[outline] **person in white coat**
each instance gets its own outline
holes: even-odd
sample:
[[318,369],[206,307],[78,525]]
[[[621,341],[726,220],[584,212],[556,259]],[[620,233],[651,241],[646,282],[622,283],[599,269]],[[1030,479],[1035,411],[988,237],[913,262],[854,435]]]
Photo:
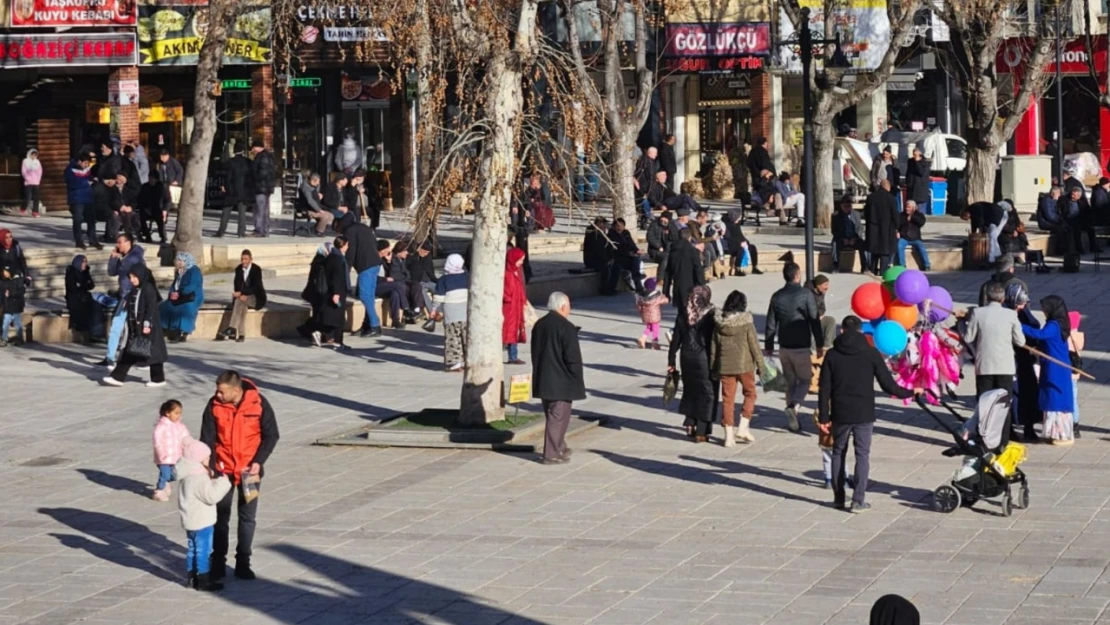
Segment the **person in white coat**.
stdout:
[[195,439],[186,443],[183,455],[175,467],[179,484],[178,501],[182,525],[187,535],[186,568],[190,576],[189,584],[199,591],[217,591],[223,589],[223,583],[210,581],[210,561],[214,531],[217,518],[216,506],[231,490],[231,483],[224,474],[213,478],[209,466],[212,450],[207,444]]

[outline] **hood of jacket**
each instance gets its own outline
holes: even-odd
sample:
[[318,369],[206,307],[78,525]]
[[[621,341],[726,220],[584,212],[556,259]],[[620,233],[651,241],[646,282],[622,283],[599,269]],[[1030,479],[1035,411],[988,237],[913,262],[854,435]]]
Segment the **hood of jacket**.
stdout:
[[175,466],[177,477],[179,481],[191,476],[196,475],[207,474],[208,470],[198,462],[182,457],[178,461]]
[[745,326],[754,323],[753,315],[749,312],[745,312],[723,313],[719,308],[714,313],[718,333],[723,336],[738,336]]
[[849,356],[861,354],[872,347],[867,341],[865,335],[860,332],[844,332],[835,339],[833,349],[838,352]]

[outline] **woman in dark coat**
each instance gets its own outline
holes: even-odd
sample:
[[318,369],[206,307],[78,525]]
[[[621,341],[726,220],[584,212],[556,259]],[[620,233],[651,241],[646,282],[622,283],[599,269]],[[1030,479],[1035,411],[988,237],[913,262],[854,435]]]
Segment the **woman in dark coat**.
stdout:
[[920,149],[915,148],[911,157],[907,162],[907,168],[905,177],[907,193],[907,199],[912,199],[923,208],[930,199],[930,169],[928,163],[924,158]]
[[317,346],[322,346],[322,331],[323,327],[321,323],[322,308],[328,294],[325,264],[333,247],[330,241],[317,248],[316,254],[312,259],[306,285],[301,295],[302,299],[311,306],[311,316],[307,321],[296,329],[304,338],[311,338]]
[[896,237],[899,213],[895,199],[890,190],[890,184],[888,180],[883,180],[880,188],[871,193],[866,201],[864,209],[864,217],[866,221],[866,238],[868,249],[872,257],[872,273],[878,273],[884,271],[890,266],[890,260],[897,248],[897,241]]
[[682,382],[682,397],[678,411],[685,416],[684,425],[696,443],[707,441],[711,431],[717,403],[717,384],[711,379],[710,346],[714,332],[713,307],[711,303],[711,292],[708,286],[701,285],[694,287],[688,298],[685,311],[680,311],[669,351],[668,371],[680,370]]
[[758,275],[764,273],[758,269],[758,251],[756,246],[747,239],[743,232],[741,222],[743,218],[743,209],[734,209],[729,212],[725,221],[726,231],[730,257],[730,271],[731,275],[745,276],[745,273],[741,265],[744,246],[748,251],[752,273]]
[[[160,297],[156,285],[150,272],[145,265],[138,264],[130,270],[128,276],[133,288],[129,293],[126,300],[128,339],[122,355],[110,375],[101,381],[107,386],[122,386],[130,369],[140,363],[150,366],[150,379],[145,386],[152,387],[160,387],[165,385],[164,365],[168,357],[159,312]],[[148,339],[150,347],[149,358],[134,354],[142,339]]]
[[344,255],[349,245],[346,237],[338,236],[335,240],[331,251],[324,260],[324,269],[327,285],[327,295],[321,306],[319,320],[321,334],[327,339],[326,343],[342,350],[350,349],[343,343],[346,317],[346,300],[349,294],[349,277],[350,271]]
[[87,333],[92,338],[99,336],[103,333],[103,316],[91,294],[95,286],[89,270],[86,257],[80,254],[75,256],[70,265],[66,268],[65,283],[65,297],[69,318],[69,327],[72,332]]
[[22,248],[11,232],[6,229],[0,229],[0,312],[2,312],[2,332],[0,332],[0,347],[6,347],[9,343],[9,331],[13,326],[15,330],[14,344],[23,345],[23,335],[22,314],[24,310],[26,288],[31,280],[28,273],[26,260]]
[[[1037,442],[1038,437],[1034,426],[1042,421],[1042,413],[1038,405],[1039,382],[1034,366],[1037,362],[1037,357],[1023,348],[1014,347],[1016,370],[1015,382],[1017,387],[1015,395],[1014,409],[1017,421],[1023,428],[1024,434],[1022,439],[1026,442]],[[1004,305],[1008,308],[1017,310],[1019,320],[1023,325],[1040,328],[1041,324],[1028,308],[1028,294],[1024,285],[1015,279],[1006,286]],[[1037,340],[1027,339],[1026,345],[1034,348],[1038,347]]]

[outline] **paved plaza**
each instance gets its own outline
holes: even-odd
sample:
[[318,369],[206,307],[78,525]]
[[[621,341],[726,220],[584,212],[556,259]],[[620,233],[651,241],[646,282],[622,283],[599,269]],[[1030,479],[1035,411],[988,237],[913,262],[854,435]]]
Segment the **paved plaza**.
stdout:
[[[943,516],[928,509],[929,493],[955,470],[959,460],[940,456],[950,440],[919,408],[883,399],[874,442],[870,514],[836,512],[821,483],[821,459],[811,422],[805,435],[786,433],[781,394],[760,395],[753,444],[726,449],[716,444],[694,445],[682,436],[681,417],[664,411],[660,399],[666,353],[632,349],[640,328],[630,295],[576,301],[573,320],[581,326],[589,399],[574,406],[579,413],[610,416],[607,425],[570,441],[574,461],[564,466],[541,466],[534,455],[466,451],[317,447],[314,439],[401,411],[457,405],[460,377],[440,371],[442,338],[415,330],[389,333],[379,341],[353,339],[350,354],[267,340],[171,346],[167,388],[147,389],[135,378],[122,390],[97,386],[99,352],[79,346],[38,346],[0,351],[0,625],[249,624],[651,625],[865,624],[871,604],[884,593],[903,594],[918,606],[926,623],[1001,625],[1110,623],[1110,481],[1107,348],[1110,329],[1110,277],[1085,268],[1080,275],[1026,275],[1034,300],[1056,292],[1085,315],[1088,369],[1102,381],[1080,384],[1084,436],[1073,448],[1034,447],[1024,468],[1031,477],[1032,507],[1005,519],[988,503]],[[217,372],[234,366],[257,382],[276,410],[283,438],[266,467],[253,562],[260,579],[248,583],[231,578],[223,593],[204,594],[182,587],[185,535],[174,503],[153,502],[151,432],[160,402],[172,396],[185,402],[185,422],[195,436]],[[745,290],[761,328],[767,301],[782,279],[766,274],[712,283],[718,305],[732,288]],[[964,304],[972,300],[986,273],[932,275]],[[829,308],[838,317],[847,313],[850,293],[865,277],[833,276]]]

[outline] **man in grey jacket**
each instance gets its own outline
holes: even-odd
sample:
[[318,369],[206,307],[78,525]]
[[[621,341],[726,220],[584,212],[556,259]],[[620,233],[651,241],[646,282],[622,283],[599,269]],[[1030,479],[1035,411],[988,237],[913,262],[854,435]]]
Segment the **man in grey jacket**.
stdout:
[[986,286],[987,306],[974,309],[965,336],[966,342],[975,347],[976,385],[977,396],[989,390],[1002,389],[1011,392],[1016,371],[1013,346],[1025,346],[1025,339],[1016,311],[1001,306],[1005,296],[1002,285],[993,281]]
[[801,269],[797,263],[787,262],[782,273],[787,284],[772,296],[766,318],[765,337],[765,351],[769,358],[773,353],[776,334],[779,340],[782,368],[787,384],[785,413],[790,431],[797,433],[800,429],[797,412],[808,392],[812,378],[811,347],[817,345],[817,358],[822,358],[824,353],[824,340],[817,303],[813,293],[800,284]]

